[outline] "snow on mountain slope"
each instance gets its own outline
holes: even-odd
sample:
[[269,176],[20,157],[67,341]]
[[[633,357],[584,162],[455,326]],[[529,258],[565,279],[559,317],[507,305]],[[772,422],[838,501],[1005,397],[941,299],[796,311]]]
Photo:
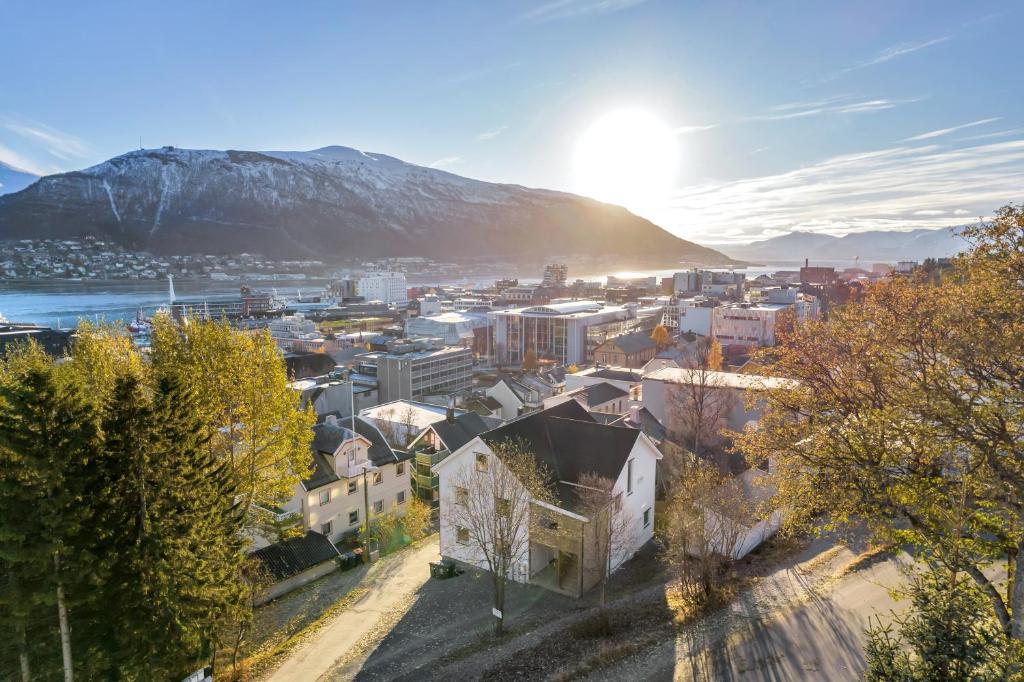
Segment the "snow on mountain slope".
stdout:
[[889,261],[900,260],[920,260],[930,257],[945,257],[952,256],[966,249],[968,244],[958,235],[960,226],[936,229],[920,229],[908,231],[871,231],[849,234],[842,237],[805,232],[796,232],[742,246],[729,247],[724,250],[734,258],[739,258],[764,261],[782,261],[793,262],[807,258],[831,260],[852,259]]
[[0,161],[0,195],[18,192],[34,182],[40,177],[34,174],[14,167]]
[[0,237],[98,235],[129,245],[167,253],[244,251],[301,256],[354,256],[363,257],[421,255],[439,258],[492,256],[534,258],[550,254],[655,256],[662,260],[715,264],[730,262],[723,254],[677,238],[622,208],[566,193],[479,181],[401,161],[393,157],[336,146],[309,151],[229,151],[165,148],[133,151],[84,170],[44,177],[26,192],[0,198]]

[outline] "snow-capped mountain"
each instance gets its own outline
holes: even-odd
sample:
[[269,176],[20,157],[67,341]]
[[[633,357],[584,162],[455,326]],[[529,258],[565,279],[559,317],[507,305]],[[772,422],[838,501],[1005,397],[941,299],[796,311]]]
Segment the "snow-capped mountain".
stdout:
[[389,156],[336,146],[309,151],[224,151],[165,148],[133,151],[84,170],[47,176],[22,192],[0,197],[0,238],[35,236],[67,237],[90,234],[116,240],[124,245],[167,253],[221,252],[228,253],[252,252],[299,257],[350,256],[369,257],[420,255],[438,258],[493,256],[533,258],[549,254],[610,255],[620,253],[710,264],[728,263],[729,259],[716,251],[677,238],[652,223],[618,207],[571,194],[467,179],[444,171],[410,164]]
[[39,179],[37,175],[14,167],[0,161],[0,195],[7,194],[20,191]]
[[876,260],[882,261],[915,260],[953,256],[967,248],[966,240],[957,235],[963,226],[934,229],[919,229],[908,231],[870,231],[850,234],[840,237],[824,234],[799,231],[746,245],[723,247],[724,251],[734,258],[759,261],[794,262],[808,258],[812,260],[852,260],[858,257],[863,261]]

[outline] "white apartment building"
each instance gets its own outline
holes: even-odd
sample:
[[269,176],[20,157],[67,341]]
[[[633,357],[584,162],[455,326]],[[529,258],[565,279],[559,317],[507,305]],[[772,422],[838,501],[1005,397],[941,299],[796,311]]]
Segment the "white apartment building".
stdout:
[[779,315],[787,311],[795,316],[797,324],[818,318],[820,312],[817,297],[799,293],[796,288],[775,288],[761,291],[761,300],[744,303],[729,303],[713,309],[712,334],[719,342],[726,353],[744,353],[759,347],[775,345],[775,330]]
[[[533,456],[550,472],[552,484],[557,491],[557,504],[532,499],[524,522],[527,541],[517,548],[509,578],[517,582],[532,584],[577,598],[599,581],[601,572],[595,565],[594,535],[609,513],[616,515],[617,538],[612,544],[609,570],[616,570],[653,538],[656,466],[661,456],[655,445],[641,430],[599,423],[574,399],[550,408],[530,414],[475,437],[432,468],[439,478],[440,516],[440,549],[442,556],[485,570],[487,565],[479,545],[472,542],[468,530],[459,526],[458,506],[467,493],[462,487],[470,476],[486,477],[491,467],[504,467],[492,446],[510,439],[525,442]],[[590,472],[613,482],[607,508],[594,514],[579,503],[580,478]]]
[[352,421],[328,415],[323,423],[314,426],[313,455],[314,469],[310,475],[299,483],[294,496],[284,510],[300,512],[304,530],[317,532],[335,542],[356,531],[368,520],[385,513],[404,514],[411,494],[411,462],[395,453],[374,425],[359,417],[355,419],[356,434],[351,429]]
[[380,301],[385,303],[406,302],[408,298],[408,289],[405,274],[400,272],[384,271],[366,273],[358,279],[356,286],[357,294],[364,297],[366,301]]
[[662,323],[666,328],[676,330],[681,334],[689,332],[703,336],[711,335],[713,312],[718,303],[703,296],[698,296],[690,298],[683,298],[673,299],[666,305]]

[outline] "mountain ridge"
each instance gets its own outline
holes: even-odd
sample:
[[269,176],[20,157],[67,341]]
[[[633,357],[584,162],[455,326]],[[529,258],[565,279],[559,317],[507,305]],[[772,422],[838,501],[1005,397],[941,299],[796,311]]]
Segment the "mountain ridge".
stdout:
[[775,261],[799,261],[804,259],[853,260],[922,260],[926,258],[950,257],[967,248],[968,244],[958,233],[964,226],[959,225],[941,228],[921,228],[907,231],[887,230],[874,230],[838,236],[802,231],[797,231],[740,246],[719,247],[726,253],[735,258],[750,260]]
[[40,176],[25,170],[0,161],[0,195],[17,192],[27,187],[39,179]]
[[96,236],[160,253],[249,252],[304,257],[332,255],[357,257],[420,256],[454,259],[484,255],[527,259],[553,254],[640,256],[714,265],[733,262],[717,251],[681,239],[620,207],[564,192],[473,180],[441,170],[411,164],[391,156],[338,146],[306,151],[193,150],[170,147],[134,150],[85,169],[44,177],[20,192],[0,196],[0,238]]

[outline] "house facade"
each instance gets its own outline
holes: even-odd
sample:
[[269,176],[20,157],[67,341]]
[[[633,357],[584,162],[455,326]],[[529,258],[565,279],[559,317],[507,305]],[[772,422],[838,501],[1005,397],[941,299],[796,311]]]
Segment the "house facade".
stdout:
[[378,430],[369,422],[359,417],[355,418],[355,434],[350,420],[328,415],[314,427],[313,452],[313,469],[309,476],[301,481],[288,508],[299,512],[304,530],[318,532],[335,543],[354,533],[374,517],[387,513],[404,514],[411,495],[411,466],[409,455],[392,450]]
[[[465,494],[460,485],[493,467],[504,467],[494,447],[508,440],[523,443],[549,477],[554,501],[531,499],[524,530],[528,539],[514,557],[510,578],[518,582],[533,584],[574,597],[580,596],[600,579],[598,543],[612,527],[616,529],[608,555],[612,572],[653,538],[656,466],[661,456],[653,442],[639,430],[597,423],[577,401],[569,400],[551,408],[529,414],[472,439],[433,468],[439,479],[440,513],[440,549],[443,556],[486,571],[487,565],[481,545],[470,541],[466,529],[459,526],[458,508]],[[581,504],[581,490],[591,474],[611,482],[607,505],[597,510]]]
[[646,363],[654,358],[657,352],[657,345],[646,331],[640,331],[612,338],[602,343],[594,350],[593,359],[595,363],[623,367],[630,369],[643,367]]

